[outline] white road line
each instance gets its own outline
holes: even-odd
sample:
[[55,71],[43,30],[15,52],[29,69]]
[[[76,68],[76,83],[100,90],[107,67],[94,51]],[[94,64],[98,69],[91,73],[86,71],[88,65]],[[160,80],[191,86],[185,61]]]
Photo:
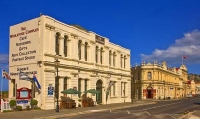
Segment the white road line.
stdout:
[[179,103],[183,103],[184,101],[181,102],[173,103],[165,105],[158,106],[149,108],[143,109],[143,111],[151,109],[153,109],[166,106],[171,105],[178,104]]
[[128,112],[129,115],[131,113],[127,110],[125,110]]
[[177,118],[169,114],[165,114],[167,115],[175,119]]
[[149,112],[145,111],[143,112],[146,112],[150,117],[151,115]]

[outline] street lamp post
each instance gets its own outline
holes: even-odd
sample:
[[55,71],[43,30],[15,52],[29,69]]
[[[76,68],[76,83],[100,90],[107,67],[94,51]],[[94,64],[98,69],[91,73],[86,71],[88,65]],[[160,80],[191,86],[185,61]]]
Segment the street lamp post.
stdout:
[[55,90],[56,104],[56,112],[59,112],[59,100],[58,102],[59,96],[59,82],[58,69],[58,65],[60,64],[60,60],[59,62],[58,57],[57,59],[56,57],[54,62],[56,67],[56,73],[57,71],[56,75],[55,86]]

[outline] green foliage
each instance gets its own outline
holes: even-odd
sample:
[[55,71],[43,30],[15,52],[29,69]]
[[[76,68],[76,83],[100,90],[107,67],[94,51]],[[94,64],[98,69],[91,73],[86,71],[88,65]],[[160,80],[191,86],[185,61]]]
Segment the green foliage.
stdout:
[[41,108],[40,107],[36,107],[33,109],[37,110],[41,110]]
[[17,112],[18,111],[22,111],[22,106],[18,105],[16,107]]
[[32,100],[31,100],[30,104],[35,106],[36,105],[38,104],[38,101],[34,99]]
[[28,104],[26,107],[26,110],[30,110],[30,106]]
[[9,112],[13,112],[13,110],[5,110],[2,112],[6,113]]
[[190,73],[189,75],[188,73],[188,80],[194,80],[196,82],[200,82],[200,75],[196,74],[194,74]]
[[11,108],[12,107],[16,106],[16,100],[10,100],[9,105],[10,103]]

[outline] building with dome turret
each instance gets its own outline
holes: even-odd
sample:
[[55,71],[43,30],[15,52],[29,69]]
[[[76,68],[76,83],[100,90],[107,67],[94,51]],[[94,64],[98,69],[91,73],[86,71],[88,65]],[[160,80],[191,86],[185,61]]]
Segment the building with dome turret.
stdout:
[[182,65],[178,68],[176,67],[172,68],[168,67],[166,62],[158,63],[155,60],[153,63],[147,62],[149,63],[142,62],[138,67],[137,65],[133,67],[132,68],[132,81],[131,86],[132,84],[131,92],[132,90],[131,95],[133,99],[161,99],[178,98],[185,97],[188,93],[189,95],[188,77],[187,73],[188,74],[186,65]]

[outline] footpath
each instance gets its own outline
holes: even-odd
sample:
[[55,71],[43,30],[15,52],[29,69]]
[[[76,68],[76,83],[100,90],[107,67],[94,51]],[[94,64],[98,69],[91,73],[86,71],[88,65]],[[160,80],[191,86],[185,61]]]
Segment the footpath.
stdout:
[[69,116],[73,116],[83,114],[98,112],[106,111],[108,110],[121,109],[131,107],[145,105],[154,104],[157,102],[151,101],[146,101],[142,100],[144,101],[134,101],[133,103],[129,102],[123,103],[107,104],[101,105],[97,105],[93,107],[78,107],[75,109],[61,109],[59,112],[59,113],[54,110],[38,110],[24,111],[10,112],[4,113],[0,113],[0,119],[53,119],[61,117]]

